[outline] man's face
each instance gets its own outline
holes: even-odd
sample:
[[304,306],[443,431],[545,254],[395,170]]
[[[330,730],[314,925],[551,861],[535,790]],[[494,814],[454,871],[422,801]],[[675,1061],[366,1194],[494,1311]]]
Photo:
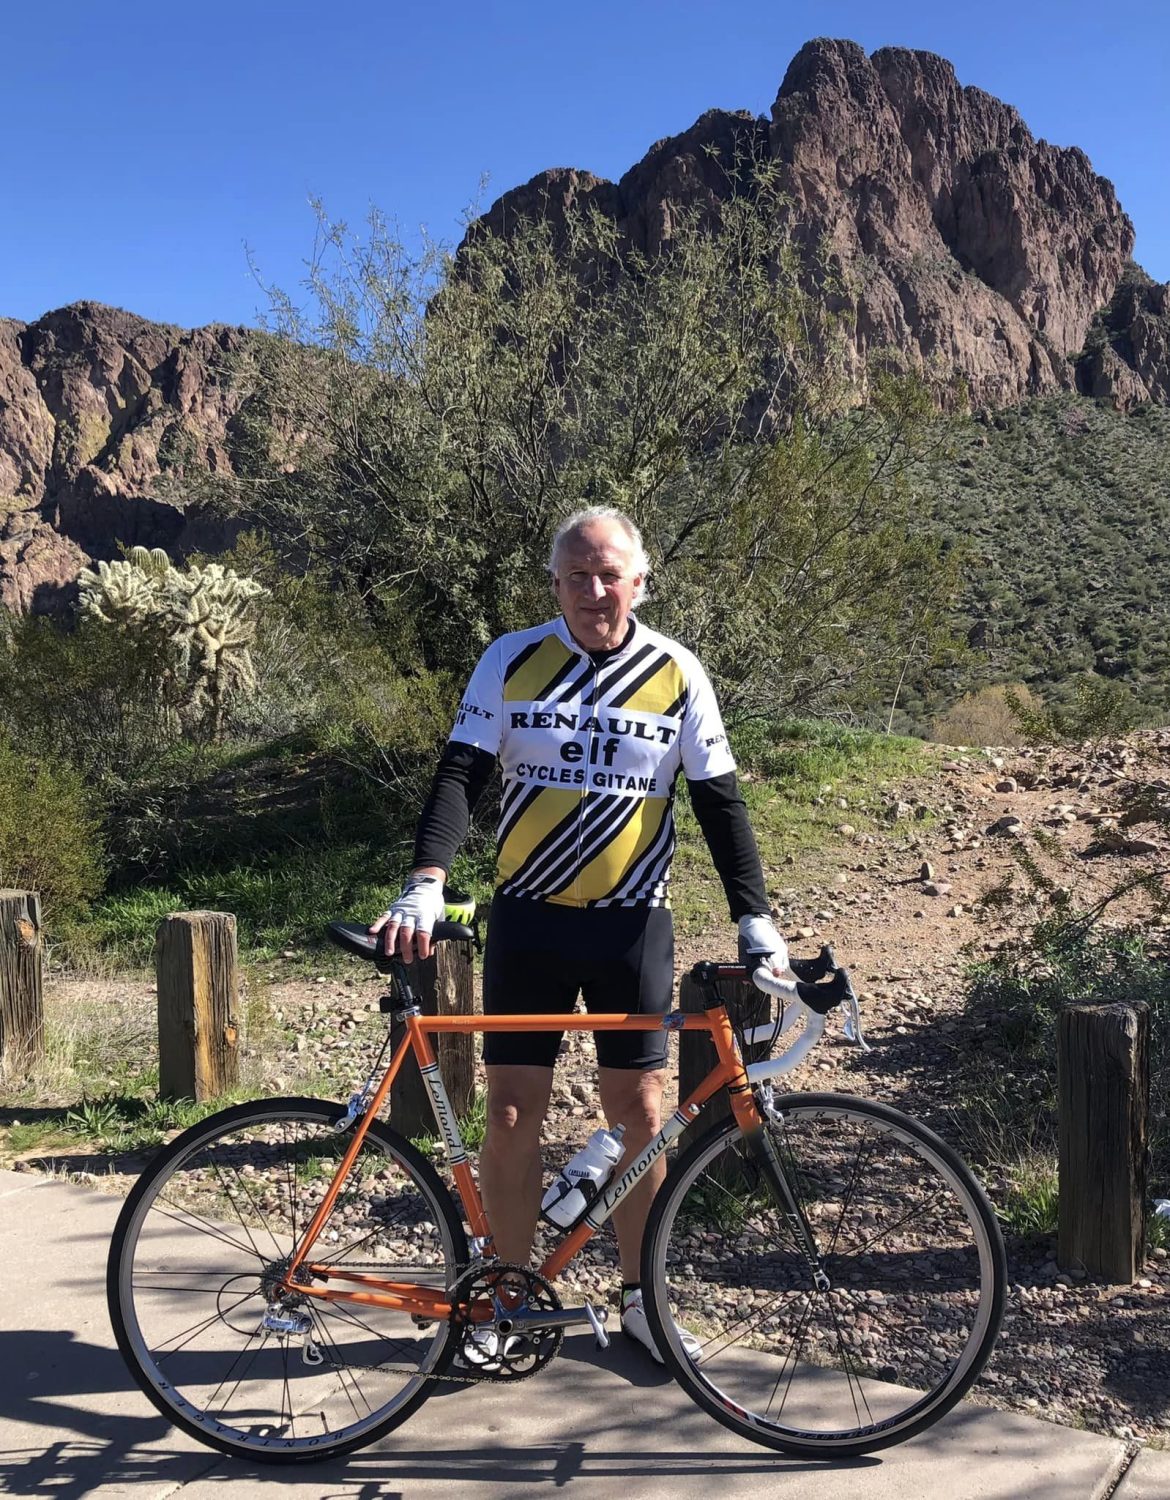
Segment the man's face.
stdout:
[[571,633],[581,646],[590,651],[613,649],[623,642],[634,597],[643,577],[633,569],[634,545],[621,526],[612,520],[599,520],[586,523],[563,540],[552,585]]

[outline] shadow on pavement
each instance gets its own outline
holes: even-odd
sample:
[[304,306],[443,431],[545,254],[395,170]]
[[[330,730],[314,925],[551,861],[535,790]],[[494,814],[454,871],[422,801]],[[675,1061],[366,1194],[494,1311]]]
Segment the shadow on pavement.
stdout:
[[[585,1339],[574,1340],[548,1375],[517,1390],[451,1389],[382,1441],[334,1462],[291,1467],[245,1464],[198,1445],[144,1405],[117,1352],[55,1330],[0,1333],[0,1404],[6,1436],[0,1449],[0,1494],[79,1500],[100,1487],[115,1492],[137,1486],[154,1495],[194,1485],[193,1496],[205,1497],[211,1485],[251,1486],[273,1481],[318,1500],[412,1500],[420,1493],[474,1492],[513,1500],[568,1488],[582,1494],[666,1495],[682,1500],[721,1492],[731,1497],[783,1491],[797,1498],[830,1493],[844,1500],[938,1490],[959,1498],[977,1492],[981,1500],[1068,1500],[1070,1479],[1046,1438],[1037,1439],[1049,1429],[1027,1418],[964,1405],[920,1440],[853,1461],[826,1463],[790,1458],[740,1442],[680,1395],[675,1404],[665,1375],[619,1344],[603,1355]],[[1083,1477],[1099,1484],[1110,1455],[1099,1451]],[[1053,1429],[1063,1448],[1088,1438]],[[614,1384],[592,1380],[589,1366],[603,1366]],[[553,1433],[546,1440],[534,1426],[544,1414]],[[645,1389],[645,1402],[634,1399],[631,1386]]]
[[[331,1463],[286,1468],[242,1463],[183,1439],[175,1448],[161,1441],[176,1430],[161,1414],[143,1414],[142,1399],[115,1350],[80,1341],[62,1331],[0,1332],[0,1385],[5,1426],[25,1425],[22,1447],[0,1446],[0,1493],[74,1500],[102,1486],[121,1488],[143,1483],[154,1491],[205,1477],[214,1482],[274,1479],[309,1482],[321,1500],[395,1500],[419,1482],[499,1484],[512,1495],[518,1486],[559,1489],[575,1480],[637,1481],[652,1471],[657,1478],[707,1476],[714,1482],[734,1476],[840,1470],[877,1464],[877,1458],[832,1466],[789,1459],[722,1440],[719,1427],[696,1410],[686,1416],[709,1427],[715,1442],[687,1447],[658,1422],[639,1424],[624,1392],[593,1416],[592,1429],[578,1440],[528,1444],[482,1442],[440,1450],[434,1442],[410,1442],[410,1423],[375,1446]],[[507,1419],[510,1401],[531,1401],[537,1391],[530,1385],[524,1392],[491,1391],[490,1426]],[[630,1363],[636,1382],[652,1388],[670,1384],[669,1377],[630,1355],[611,1372],[630,1378],[620,1366]],[[464,1419],[450,1429],[455,1439],[476,1437],[473,1423],[443,1400],[443,1408]],[[90,1398],[104,1396],[107,1409],[123,1393],[133,1412],[95,1411]],[[44,1447],[29,1443],[28,1428],[51,1429]],[[483,1399],[449,1386],[440,1389],[447,1399]],[[546,1389],[551,1409],[564,1400],[564,1392]],[[606,1359],[590,1349],[582,1364]]]

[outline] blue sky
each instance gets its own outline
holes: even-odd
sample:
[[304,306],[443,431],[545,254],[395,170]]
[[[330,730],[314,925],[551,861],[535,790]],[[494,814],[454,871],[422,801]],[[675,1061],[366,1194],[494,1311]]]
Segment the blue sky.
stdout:
[[353,0],[200,0],[183,7],[127,0],[112,8],[86,0],[6,4],[0,22],[5,124],[0,169],[0,315],[28,319],[85,296],[181,324],[253,321],[265,298],[248,270],[247,244],[267,281],[293,287],[312,244],[311,195],[322,197],[332,217],[358,221],[372,202],[409,227],[425,223],[440,238],[458,237],[460,215],[488,174],[487,201],[546,166],[573,165],[616,178],[658,138],[685,129],[707,107],[768,112],[792,54],[813,35],[849,36],[870,50],[889,43],[936,51],[952,60],[960,77],[1016,105],[1035,134],[1062,145],[1079,145],[1114,184],[1137,229],[1136,257],[1156,278],[1170,279],[1170,102],[1170,5],[1147,0],[1110,7],[1076,0],[989,0],[952,9],[940,3],[787,3],[758,0],[483,0],[479,3]]

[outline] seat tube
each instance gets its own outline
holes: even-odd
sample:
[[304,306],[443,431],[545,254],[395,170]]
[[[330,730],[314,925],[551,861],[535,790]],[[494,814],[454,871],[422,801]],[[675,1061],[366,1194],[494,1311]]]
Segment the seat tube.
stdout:
[[409,1018],[408,1026],[423,1082],[431,1101],[433,1113],[447,1152],[449,1166],[457,1187],[467,1221],[474,1236],[485,1241],[490,1240],[490,1231],[480,1195],[464,1146],[456,1118],[444,1085],[438,1060],[422,1018],[416,1014]]

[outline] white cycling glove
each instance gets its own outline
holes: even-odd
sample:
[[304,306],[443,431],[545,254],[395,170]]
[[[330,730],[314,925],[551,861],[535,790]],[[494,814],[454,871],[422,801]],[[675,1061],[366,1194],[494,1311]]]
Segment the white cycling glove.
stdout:
[[384,915],[388,925],[430,934],[437,922],[443,919],[445,910],[443,883],[437,876],[415,875],[409,878],[404,890]]
[[788,948],[784,938],[780,935],[770,917],[762,915],[744,915],[738,922],[740,956],[769,954],[773,969],[782,972],[787,971],[789,966]]

